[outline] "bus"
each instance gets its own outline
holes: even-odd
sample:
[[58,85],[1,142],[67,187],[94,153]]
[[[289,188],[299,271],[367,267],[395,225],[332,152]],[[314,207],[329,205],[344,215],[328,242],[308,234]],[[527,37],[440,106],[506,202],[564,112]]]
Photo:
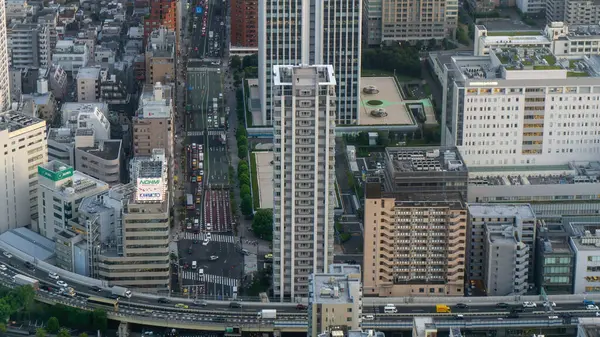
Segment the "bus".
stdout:
[[88,303],[96,304],[101,305],[107,306],[111,306],[113,307],[115,312],[119,311],[118,310],[119,299],[112,299],[100,297],[88,297],[87,300]]

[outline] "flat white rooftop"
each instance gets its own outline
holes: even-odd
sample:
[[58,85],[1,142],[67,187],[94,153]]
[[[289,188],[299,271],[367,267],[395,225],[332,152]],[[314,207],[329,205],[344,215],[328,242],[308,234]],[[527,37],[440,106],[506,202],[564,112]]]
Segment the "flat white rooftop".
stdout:
[[80,68],[77,74],[77,79],[80,80],[92,80],[99,79],[101,69],[98,67],[83,67],[85,68]]
[[517,216],[523,218],[535,218],[535,215],[530,205],[528,204],[478,204],[468,204],[469,215],[473,218],[485,218],[494,217],[513,216]]
[[254,193],[259,193],[259,208],[272,208],[274,195],[273,190],[273,166],[271,163],[273,160],[273,152],[269,151],[264,151],[262,152],[254,152],[252,153],[255,157],[258,186],[258,191],[254,191]]

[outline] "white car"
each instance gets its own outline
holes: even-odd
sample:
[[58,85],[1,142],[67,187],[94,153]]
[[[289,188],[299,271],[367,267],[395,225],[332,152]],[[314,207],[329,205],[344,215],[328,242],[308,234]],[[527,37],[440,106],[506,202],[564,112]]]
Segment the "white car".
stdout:
[[7,269],[8,269],[6,265],[0,264],[0,270],[3,271],[7,271]]
[[204,240],[202,243],[203,246],[207,246],[209,242],[209,240]]
[[68,287],[67,283],[61,280],[60,280],[56,282],[57,285],[63,288],[67,288]]
[[528,308],[533,308],[537,307],[536,303],[532,302],[524,302],[523,305],[523,307]]
[[599,310],[598,306],[594,305],[587,305],[586,308],[586,310],[594,310],[598,311]]
[[13,255],[11,253],[7,252],[3,252],[3,255],[8,258],[9,258],[9,259],[13,257]]
[[217,260],[219,257],[214,255],[212,256],[210,256],[210,260],[213,261]]
[[211,233],[206,233],[205,236],[205,240],[211,240]]
[[49,277],[53,279],[57,280],[59,279],[59,275],[56,273],[52,272],[48,274]]
[[595,314],[598,318],[600,316],[600,312],[597,311]]
[[556,307],[556,303],[554,302],[545,302],[543,303],[544,307]]
[[559,319],[559,317],[557,316],[549,316],[548,318],[552,320],[553,319]]

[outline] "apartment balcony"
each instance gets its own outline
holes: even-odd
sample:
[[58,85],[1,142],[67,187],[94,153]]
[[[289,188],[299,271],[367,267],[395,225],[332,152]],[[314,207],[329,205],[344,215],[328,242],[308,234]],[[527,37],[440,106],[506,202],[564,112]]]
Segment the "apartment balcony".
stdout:
[[528,270],[526,267],[521,267],[523,268],[517,269],[515,270],[514,274],[517,279],[527,278]]
[[462,259],[464,259],[465,253],[465,249],[458,249],[460,250],[456,250],[448,251],[447,257],[448,261]]

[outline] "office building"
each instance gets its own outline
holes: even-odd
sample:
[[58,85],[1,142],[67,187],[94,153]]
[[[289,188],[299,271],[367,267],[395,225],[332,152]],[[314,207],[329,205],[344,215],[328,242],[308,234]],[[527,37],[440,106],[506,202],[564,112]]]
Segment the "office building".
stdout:
[[13,22],[13,20],[22,21],[28,16],[33,16],[34,12],[34,6],[30,5],[26,0],[5,0],[5,8],[6,18],[7,22]]
[[422,193],[444,193],[455,192],[461,194],[466,201],[468,173],[467,168],[458,150],[454,147],[443,148],[439,147],[420,147],[416,148],[404,147],[390,147],[385,149],[385,161],[381,168],[387,173],[389,184],[386,189],[390,191],[409,193],[417,192]]
[[[527,252],[527,268],[526,275],[527,281],[530,285],[534,284],[534,269],[536,217],[529,204],[468,204],[468,238],[466,267],[468,284],[473,287],[481,289],[486,289],[488,293],[494,289],[488,289],[490,277],[488,273],[489,261],[493,256],[488,256],[493,239],[502,241],[503,232],[510,232],[516,237],[515,241],[501,243],[508,252],[512,251],[508,247],[512,245],[514,254],[510,256],[522,256]],[[490,234],[500,232],[499,236],[494,234],[490,240]],[[523,251],[523,247],[520,243],[524,244],[527,249]]]
[[545,11],[546,7],[546,1],[542,0],[516,0],[516,6],[522,13],[527,14],[537,14],[542,13]]
[[52,63],[58,65],[68,72],[77,72],[80,68],[84,68],[88,65],[90,58],[89,50],[86,44],[77,44],[71,40],[58,40],[52,54]]
[[152,85],[145,85],[140,97],[139,106],[138,110],[132,121],[133,125],[133,139],[134,137],[133,150],[135,156],[146,156],[151,154],[153,148],[163,148],[167,153],[167,157],[170,158],[173,152],[173,145],[174,131],[172,126],[174,114],[172,96],[172,86],[159,83]]
[[335,80],[332,66],[277,66],[273,68],[275,93],[273,102],[274,122],[274,187],[273,284],[275,296],[282,300],[286,297],[306,297],[308,293],[309,274],[326,272],[333,259],[333,240],[335,145]]
[[149,35],[145,53],[145,60],[146,74],[145,76],[146,84],[152,85],[158,82],[163,83],[169,83],[175,81],[175,65],[174,61],[175,57],[176,39],[176,35],[174,31],[162,27],[155,30]]
[[522,242],[521,233],[516,227],[509,224],[485,223],[483,227],[484,229],[483,256],[484,260],[483,269],[483,283],[487,296],[502,296],[524,294],[528,291],[528,267],[530,259],[530,254],[528,245]]
[[569,243],[570,234],[566,229],[563,223],[557,223],[543,220],[539,220],[536,234],[537,238],[536,249],[536,269],[535,276],[537,289],[543,289],[548,294],[571,294],[573,291],[574,257],[574,252]]
[[131,81],[128,81],[131,75],[127,65],[119,69],[112,69],[114,70],[104,69],[101,72],[101,79],[100,84],[101,100],[109,105],[113,111],[123,111],[128,104],[130,103],[131,95],[127,84],[131,84]]
[[31,225],[32,221],[37,221],[38,215],[37,201],[38,189],[38,181],[37,166],[47,162],[46,134],[46,121],[16,112],[9,111],[0,115],[0,155],[2,166],[0,177],[0,203],[0,214],[4,215],[0,228],[0,233],[12,229]]
[[346,1],[334,0],[312,3],[308,0],[294,0],[282,2],[278,0],[259,1],[259,80],[260,100],[263,125],[272,125],[274,118],[274,101],[277,95],[273,80],[274,66],[279,65],[332,65],[336,75],[336,124],[358,124],[360,103],[361,26],[362,3],[358,0]]
[[145,16],[143,21],[144,25],[144,41],[147,42],[149,37],[153,32],[161,27],[164,27],[172,31],[177,32],[178,30],[177,21],[178,1],[172,0],[159,0],[147,2],[149,6],[149,13]]
[[[411,296],[463,296],[464,283],[467,225],[466,205],[459,193],[407,193],[382,192],[379,183],[365,183],[364,230],[364,294],[368,296],[390,297]],[[396,238],[407,238],[400,241]]]
[[458,1],[452,0],[434,0],[424,6],[417,2],[406,0],[369,0],[364,3],[365,9],[365,24],[369,31],[364,32],[370,45],[389,44],[395,44],[402,42],[428,41],[432,39],[441,40],[448,37],[454,37],[457,26],[458,12]]
[[109,189],[109,185],[99,180],[76,171],[70,166],[58,161],[51,161],[43,165],[38,166],[39,183],[38,198],[38,212],[40,215],[38,226],[38,230],[41,235],[53,240],[58,236],[66,237],[60,233],[69,230],[68,220],[72,219],[82,198],[94,195]]
[[74,147],[75,157],[76,169],[91,176],[107,183],[112,186],[121,182],[122,175],[125,168],[123,162],[123,156],[122,141],[118,139],[110,140],[103,140],[95,141],[92,129],[80,129],[76,131],[75,142],[75,149]]
[[595,215],[600,213],[600,195],[596,194],[600,186],[600,161],[590,162],[572,162],[562,165],[550,166],[514,167],[508,170],[504,167],[491,168],[487,167],[480,168],[474,167],[469,168],[468,199],[470,203],[530,203],[537,218],[554,219],[566,216],[576,216]]
[[333,329],[338,326],[346,326],[350,329],[355,330],[359,330],[362,317],[362,295],[361,270],[359,265],[331,264],[328,271],[324,273],[315,273],[310,275],[308,306],[308,331],[310,336],[318,336],[321,332]]
[[231,0],[231,46],[235,47],[258,48],[258,0]]
[[0,13],[3,15],[0,15],[0,113],[8,110],[11,102],[10,86],[9,59],[8,51],[9,51],[7,39],[8,39],[6,25],[7,27],[5,1],[0,1]]
[[100,85],[101,77],[101,71],[100,67],[86,67],[81,69],[77,72],[76,79],[77,93],[78,103],[91,103],[98,102],[101,97]]
[[[595,294],[600,292],[600,267],[597,262],[600,261],[600,223],[598,220],[594,221],[588,221],[588,219],[583,219],[579,220],[573,219],[574,220],[565,224],[566,228],[570,235],[569,244],[574,253],[573,294]],[[551,281],[564,281],[567,276],[555,276]]]
[[545,9],[547,22],[563,22],[568,25],[576,25],[586,29],[588,25],[593,29],[597,27],[600,19],[600,6],[597,2],[585,0],[550,0],[546,2]]
[[110,139],[110,123],[107,118],[108,112],[108,105],[105,103],[75,103],[67,102],[62,105],[62,118],[63,126],[72,130],[83,128],[88,128],[93,129],[96,139]]
[[149,292],[166,291],[170,290],[170,253],[169,249],[170,207],[167,189],[167,161],[164,155],[137,161],[134,167],[136,179],[132,182],[131,187],[120,185],[110,191],[111,199],[107,201],[114,209],[117,216],[112,244],[104,244],[99,256],[98,276],[113,285],[118,285]]
[[546,49],[522,47],[513,49],[507,48],[489,50],[489,55],[480,57],[452,56],[452,63],[447,73],[450,77],[444,83],[445,104],[441,119],[446,120],[447,128],[442,129],[442,138],[447,145],[456,145],[469,168],[480,167],[550,165],[559,165],[574,161],[597,161],[600,150],[596,137],[600,130],[600,125],[597,121],[600,90],[600,56],[587,57],[577,62],[560,61]]
[[50,32],[48,26],[37,24],[31,24],[19,23],[11,26],[8,30],[8,41],[10,66],[15,69],[38,68],[46,68],[50,65],[51,59],[50,38]]

